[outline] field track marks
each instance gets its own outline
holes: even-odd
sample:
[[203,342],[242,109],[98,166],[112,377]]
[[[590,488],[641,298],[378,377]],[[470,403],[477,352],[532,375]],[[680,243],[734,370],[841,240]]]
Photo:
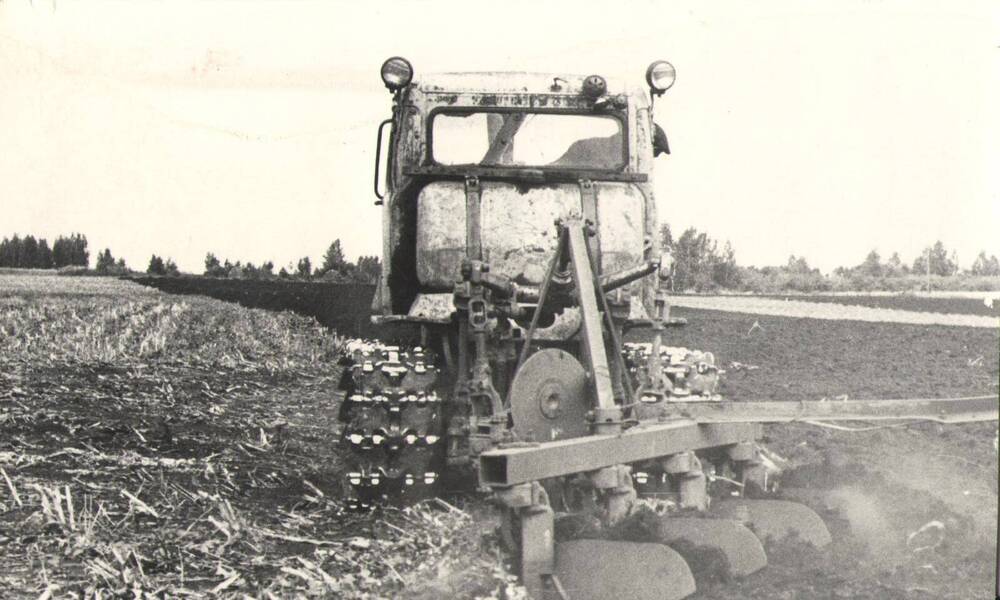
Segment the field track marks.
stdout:
[[887,322],[923,325],[937,325],[994,328],[1000,327],[1000,321],[995,317],[971,315],[920,312],[849,305],[736,296],[675,296],[670,298],[672,306],[699,309],[778,316],[835,320],[849,320],[875,322]]

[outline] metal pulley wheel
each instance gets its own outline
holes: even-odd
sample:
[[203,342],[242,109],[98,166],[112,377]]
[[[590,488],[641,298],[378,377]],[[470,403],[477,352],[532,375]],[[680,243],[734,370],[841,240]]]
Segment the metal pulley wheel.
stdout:
[[511,407],[514,430],[521,439],[542,442],[578,437],[589,433],[589,424],[585,418],[592,405],[591,393],[587,374],[580,362],[571,354],[562,350],[549,348],[538,351],[529,357],[515,375],[512,385]]

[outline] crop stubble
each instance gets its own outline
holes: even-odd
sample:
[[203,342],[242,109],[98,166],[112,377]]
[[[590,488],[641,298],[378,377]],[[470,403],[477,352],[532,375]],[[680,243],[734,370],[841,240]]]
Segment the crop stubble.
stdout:
[[[482,529],[491,512],[479,499],[462,498],[364,517],[345,515],[336,501],[340,463],[335,441],[337,350],[342,341],[307,318],[247,309],[195,296],[178,297],[115,280],[55,278],[31,285],[0,277],[0,560],[7,567],[0,580],[11,597],[35,597],[51,586],[54,593],[139,592],[161,597],[194,594],[285,596],[296,594],[383,597],[456,597],[490,596],[502,587],[515,594],[491,533]],[[837,541],[823,552],[783,544],[771,548],[771,567],[751,578],[701,590],[701,597],[978,597],[990,592],[996,512],[994,425],[923,427],[849,434],[799,425],[767,428],[769,446],[797,466],[787,478],[826,492],[852,486],[866,490],[886,515],[886,543],[877,545],[853,532],[848,522],[827,513]],[[672,334],[669,343],[713,350],[728,372],[723,391],[732,398],[793,399],[945,396],[997,393],[998,333],[987,329],[827,321],[678,309],[692,324]],[[935,518],[947,523],[948,545],[920,555],[907,551],[905,535]]]

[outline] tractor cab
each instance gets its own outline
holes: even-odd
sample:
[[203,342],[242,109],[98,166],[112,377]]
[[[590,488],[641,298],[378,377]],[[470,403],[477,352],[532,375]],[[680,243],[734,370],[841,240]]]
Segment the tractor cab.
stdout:
[[[555,223],[560,219],[580,218],[594,227],[591,246],[598,275],[610,274],[659,257],[659,250],[653,242],[657,222],[651,177],[653,156],[668,151],[664,134],[652,121],[652,98],[671,87],[674,68],[662,60],[651,65],[646,74],[652,93],[601,77],[527,73],[451,73],[416,76],[407,60],[395,56],[384,63],[381,76],[393,99],[392,116],[379,126],[374,192],[383,208],[383,272],[373,304],[378,320],[445,324],[454,312],[452,297],[456,282],[462,280],[462,267],[471,260],[488,264],[492,274],[524,287],[540,286],[558,239]],[[653,296],[646,281],[638,281],[615,291],[619,309],[641,317],[648,311]],[[550,318],[563,323],[559,337],[575,332],[573,310]]]

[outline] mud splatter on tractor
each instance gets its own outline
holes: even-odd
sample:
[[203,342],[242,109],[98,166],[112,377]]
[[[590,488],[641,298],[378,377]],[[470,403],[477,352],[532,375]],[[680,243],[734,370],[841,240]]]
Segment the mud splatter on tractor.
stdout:
[[[383,270],[374,302],[377,322],[419,330],[419,344],[375,343],[354,348],[341,417],[353,464],[348,475],[353,504],[360,509],[382,501],[415,499],[469,482],[491,492],[503,510],[502,538],[516,557],[524,583],[534,598],[680,598],[691,594],[703,573],[743,576],[766,566],[761,539],[792,534],[819,547],[831,541],[823,520],[803,504],[769,498],[777,470],[757,443],[762,423],[815,418],[936,418],[947,421],[997,418],[990,401],[928,402],[921,404],[733,402],[716,394],[720,372],[711,353],[663,345],[667,330],[685,323],[670,316],[667,291],[672,262],[656,245],[657,220],[652,181],[654,156],[669,153],[666,135],[653,121],[653,101],[673,84],[674,68],[660,60],[646,70],[650,92],[592,76],[497,73],[441,74],[414,79],[410,62],[397,57],[384,62],[381,75],[393,98],[392,116],[379,126],[375,187],[383,217]],[[644,542],[611,540],[609,534],[643,517]],[[646,328],[648,343],[623,343],[627,331]]]

